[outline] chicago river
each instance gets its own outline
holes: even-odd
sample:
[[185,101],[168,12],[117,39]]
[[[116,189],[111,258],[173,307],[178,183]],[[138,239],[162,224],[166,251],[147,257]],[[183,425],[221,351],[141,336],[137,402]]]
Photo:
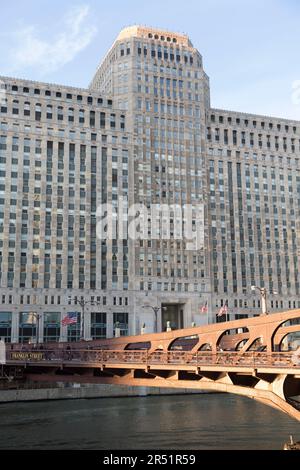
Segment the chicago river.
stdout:
[[300,438],[300,424],[284,414],[246,398],[223,394],[208,394],[206,395],[159,396],[132,398],[119,398],[0,404],[1,421],[0,426],[0,449],[92,449],[97,450],[138,449],[207,450],[228,449],[241,450],[254,449],[259,450],[276,449],[280,450],[292,434],[296,440]]

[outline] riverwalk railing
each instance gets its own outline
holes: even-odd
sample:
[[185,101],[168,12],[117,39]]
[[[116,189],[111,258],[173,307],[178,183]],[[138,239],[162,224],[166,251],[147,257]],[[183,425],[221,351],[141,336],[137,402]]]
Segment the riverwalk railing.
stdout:
[[214,353],[201,351],[196,353],[181,351],[156,351],[151,353],[147,350],[139,351],[116,351],[112,350],[68,349],[20,350],[7,351],[6,358],[7,364],[24,364],[33,365],[62,363],[75,365],[79,367],[91,365],[91,367],[101,364],[105,366],[124,365],[124,367],[131,364],[139,365],[160,366],[176,365],[181,366],[192,366],[229,367],[250,367],[287,368],[300,369],[300,358],[292,352],[278,352],[274,353],[258,352],[220,352]]

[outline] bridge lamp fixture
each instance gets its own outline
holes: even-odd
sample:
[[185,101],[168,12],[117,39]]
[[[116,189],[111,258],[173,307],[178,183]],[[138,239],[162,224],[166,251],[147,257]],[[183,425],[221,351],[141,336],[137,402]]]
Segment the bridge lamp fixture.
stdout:
[[150,308],[154,311],[155,317],[155,333],[159,332],[158,331],[158,313],[160,310],[163,311],[167,310],[167,307],[156,307],[149,305],[143,305],[142,307],[143,309]]
[[[259,290],[261,295],[261,301],[262,313],[263,315],[267,315],[268,314],[267,305],[267,289],[256,286],[251,286],[251,289],[252,291]],[[278,292],[276,291],[272,291],[271,294],[274,295],[278,295]]]

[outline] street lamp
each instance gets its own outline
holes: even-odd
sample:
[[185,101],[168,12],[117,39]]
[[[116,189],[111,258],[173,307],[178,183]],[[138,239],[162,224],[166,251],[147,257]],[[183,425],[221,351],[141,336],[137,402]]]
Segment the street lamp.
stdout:
[[[267,301],[267,290],[268,289],[255,286],[251,286],[251,289],[252,291],[259,290],[259,291],[261,295],[261,299],[262,315],[266,315],[268,314]],[[279,294],[275,291],[273,291],[273,294],[275,295]]]
[[80,340],[84,340],[84,323],[85,309],[86,305],[88,305],[89,304],[93,306],[96,305],[98,306],[102,304],[101,303],[97,301],[91,300],[79,299],[75,297],[76,298],[69,298],[70,301],[74,301],[75,304],[79,304],[81,308],[80,328]]
[[155,331],[153,332],[157,333],[158,331],[158,313],[161,309],[161,311],[167,310],[167,307],[156,307],[149,305],[145,305],[141,307],[144,308],[152,308],[154,312],[155,316]]
[[39,332],[40,320],[42,316],[42,314],[40,313],[31,312],[32,318],[33,316],[36,320],[36,344],[39,344]]

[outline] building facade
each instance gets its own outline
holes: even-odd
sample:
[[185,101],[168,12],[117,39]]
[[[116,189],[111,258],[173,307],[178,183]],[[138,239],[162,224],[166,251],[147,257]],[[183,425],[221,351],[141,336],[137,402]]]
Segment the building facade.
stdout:
[[[81,309],[78,302],[84,299],[97,302],[97,308],[90,312],[91,305],[87,306],[85,333],[94,337],[113,336],[113,326],[117,321],[124,325],[124,334],[128,329],[129,306],[128,289],[128,247],[125,241],[119,246],[98,239],[96,235],[96,212],[99,205],[128,192],[128,166],[130,142],[131,138],[127,132],[124,112],[113,109],[113,100],[88,91],[25,81],[2,78],[2,86],[5,90],[5,99],[1,106],[1,141],[0,145],[1,185],[1,301],[1,336],[14,341],[26,341],[38,335],[40,341],[79,339]],[[62,327],[61,321],[68,313],[78,311],[78,324]],[[122,170],[118,173],[115,169],[119,164]],[[115,290],[119,293],[110,298]]]
[[[269,293],[269,309],[275,311],[300,307],[298,266],[300,193],[300,122],[211,109],[209,80],[204,71],[202,57],[186,35],[135,26],[122,31],[96,72],[88,90],[1,77],[0,140],[0,247],[1,251],[0,336],[9,341],[28,341],[77,340],[83,332],[86,339],[114,336],[114,327],[119,324],[122,334],[138,334],[145,323],[147,331],[164,330],[170,321],[172,329],[225,320],[217,315],[222,306],[228,306],[228,318],[238,318],[260,314],[260,294],[251,291],[251,286],[265,287]],[[143,234],[134,238],[125,230],[109,231],[109,208],[128,224],[143,212]],[[196,243],[183,232],[189,222],[194,237],[201,225],[201,243]],[[75,311],[77,315],[77,324],[62,327],[62,319]],[[180,217],[182,208],[190,208],[189,221]],[[168,223],[165,233],[162,219]],[[97,231],[101,220],[102,235]],[[80,332],[81,319],[85,325]]]
[[256,314],[260,311],[260,294],[251,292],[251,285],[266,288],[268,295],[268,306],[270,310],[276,312],[300,307],[298,254],[299,250],[300,168],[300,131],[299,122],[214,109],[210,109],[207,114],[206,167],[209,190],[209,208],[211,276],[211,286],[213,305],[222,305],[228,302],[230,311],[235,315],[241,312],[246,316]]

